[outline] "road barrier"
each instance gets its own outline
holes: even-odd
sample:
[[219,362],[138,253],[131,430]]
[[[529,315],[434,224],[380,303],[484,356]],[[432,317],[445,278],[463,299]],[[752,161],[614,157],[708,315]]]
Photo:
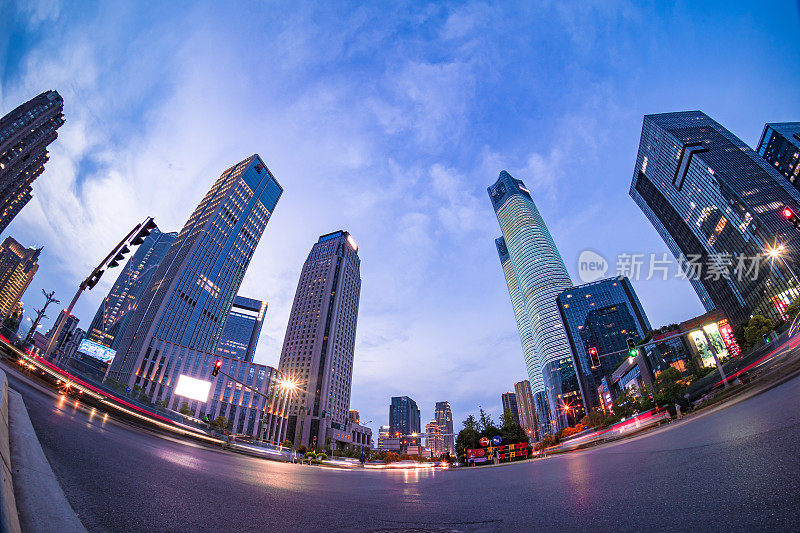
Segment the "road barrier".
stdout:
[[0,505],[0,530],[15,533],[21,531],[17,510],[13,486],[13,480],[11,464],[8,401],[8,384],[5,372],[0,370],[0,468],[2,472],[2,483],[0,487],[0,494],[2,501]]

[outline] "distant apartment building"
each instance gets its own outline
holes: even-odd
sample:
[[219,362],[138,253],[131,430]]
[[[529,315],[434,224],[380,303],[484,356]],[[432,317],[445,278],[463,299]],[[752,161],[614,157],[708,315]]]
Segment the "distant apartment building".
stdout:
[[516,394],[513,392],[502,393],[501,397],[503,412],[503,417],[506,411],[510,412],[512,417],[512,422],[519,424],[520,422]]
[[38,269],[38,259],[42,248],[26,248],[11,237],[7,237],[0,246],[0,319],[5,319],[14,311],[23,294],[30,284]]
[[533,396],[531,390],[529,380],[524,380],[515,384],[515,393],[519,416],[519,423],[529,436],[529,440],[537,442],[540,438],[536,416],[536,411]]
[[455,455],[453,418],[450,404],[446,401],[439,401],[435,405],[434,419],[438,425],[440,436],[441,448],[440,453],[448,453],[454,457]]
[[267,302],[241,296],[236,296],[226,321],[218,343],[216,352],[218,355],[252,362],[262,327],[265,314],[268,306]]
[[0,232],[4,231],[13,219],[32,198],[32,183],[44,172],[44,164],[49,160],[47,146],[57,138],[57,129],[64,123],[63,100],[56,91],[47,91],[24,103],[0,119]]

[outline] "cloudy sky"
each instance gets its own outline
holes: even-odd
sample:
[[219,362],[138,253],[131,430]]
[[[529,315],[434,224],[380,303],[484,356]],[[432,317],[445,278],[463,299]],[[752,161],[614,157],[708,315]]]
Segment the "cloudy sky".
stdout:
[[[420,404],[424,424],[432,415],[434,401],[450,400],[457,424],[481,405],[496,416],[500,414],[500,394],[527,377],[510,301],[493,242],[500,232],[485,189],[504,168],[528,185],[577,284],[577,255],[590,248],[609,259],[613,272],[618,253],[664,254],[666,247],[628,195],[643,114],[700,108],[754,146],[766,121],[800,120],[800,42],[797,2],[578,2],[304,3],[289,2],[183,3],[0,1],[0,114],[47,89],[57,89],[64,98],[66,119],[31,202],[6,232],[27,245],[44,245],[39,272],[24,298],[28,315],[41,304],[43,287],[68,302],[78,283],[134,223],[151,214],[166,231],[178,230],[220,172],[253,153],[259,153],[285,189],[244,280],[241,294],[269,301],[269,311],[256,356],[257,362],[276,365],[301,264],[319,235],[338,229],[348,229],[359,243],[363,278],[351,404],[374,429],[388,422],[389,397],[408,394]],[[697,298],[685,280],[633,281],[653,326],[684,320],[703,312]],[[85,328],[114,277],[84,295],[75,310]]]

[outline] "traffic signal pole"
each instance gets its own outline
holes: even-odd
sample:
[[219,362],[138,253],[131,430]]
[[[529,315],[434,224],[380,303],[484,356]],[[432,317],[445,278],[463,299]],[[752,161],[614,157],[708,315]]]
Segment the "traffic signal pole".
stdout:
[[84,290],[91,290],[100,279],[106,268],[113,268],[119,265],[119,261],[130,251],[126,244],[136,245],[141,244],[146,236],[157,227],[152,217],[148,217],[141,223],[137,224],[103,260],[92,272],[87,278],[80,283],[78,290],[69,305],[58,318],[53,332],[44,351],[44,356],[48,357],[55,348],[55,344],[63,328],[65,323],[78,299]]

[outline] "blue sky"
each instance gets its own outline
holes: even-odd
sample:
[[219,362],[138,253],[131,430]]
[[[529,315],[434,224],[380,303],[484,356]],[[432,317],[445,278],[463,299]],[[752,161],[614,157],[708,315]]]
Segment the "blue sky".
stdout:
[[[526,377],[514,316],[493,242],[500,232],[485,190],[503,168],[528,184],[576,284],[578,254],[589,247],[613,261],[619,253],[665,253],[666,247],[628,195],[643,114],[700,108],[753,146],[766,122],[800,119],[799,5],[791,2],[544,2],[342,3],[246,2],[235,4],[1,1],[0,13],[0,113],[45,90],[57,89],[65,99],[66,124],[61,128],[45,173],[34,185],[34,199],[6,231],[25,244],[44,245],[39,271],[25,298],[26,312],[41,303],[40,288],[55,289],[62,301],[69,301],[77,284],[134,223],[151,214],[164,230],[178,230],[217,176],[229,166],[257,151],[285,189],[244,280],[241,294],[268,300],[270,306],[255,360],[276,366],[299,271],[317,236],[340,228],[350,231],[359,243],[363,278],[351,404],[373,428],[388,422],[389,396],[409,395],[419,403],[425,425],[436,401],[450,400],[457,424],[481,405],[497,417],[501,394]],[[688,282],[655,280],[633,282],[653,326],[684,320],[703,311]],[[108,278],[80,300],[75,310],[85,327],[114,278]]]

